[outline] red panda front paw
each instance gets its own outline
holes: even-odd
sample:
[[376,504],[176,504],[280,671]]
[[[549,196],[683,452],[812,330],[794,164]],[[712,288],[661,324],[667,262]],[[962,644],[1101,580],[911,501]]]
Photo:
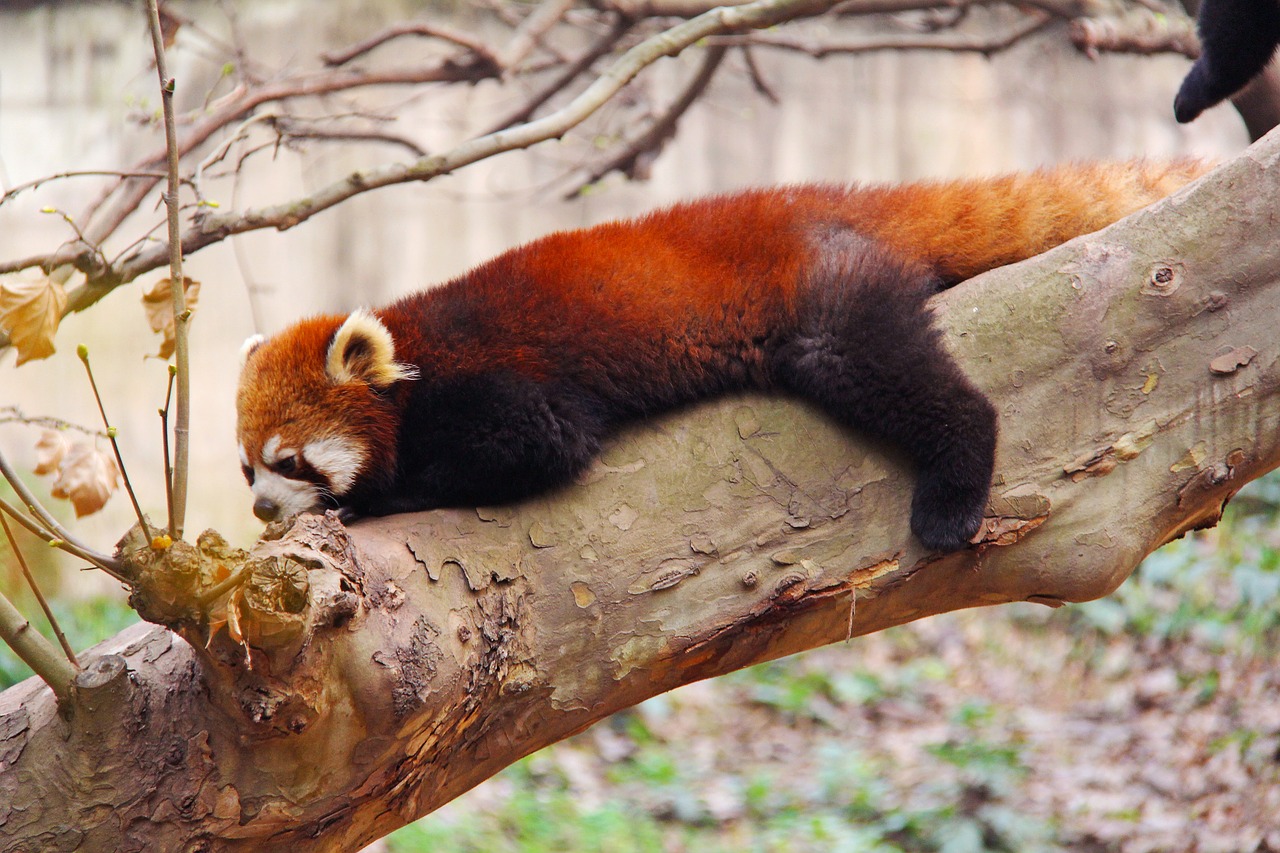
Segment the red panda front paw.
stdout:
[[982,525],[987,501],[988,487],[984,479],[982,486],[957,484],[953,479],[934,475],[920,477],[912,502],[911,531],[930,550],[953,551],[967,547]]
[[348,526],[363,517],[365,515],[352,506],[348,505],[341,505],[334,511],[338,519],[344,526]]

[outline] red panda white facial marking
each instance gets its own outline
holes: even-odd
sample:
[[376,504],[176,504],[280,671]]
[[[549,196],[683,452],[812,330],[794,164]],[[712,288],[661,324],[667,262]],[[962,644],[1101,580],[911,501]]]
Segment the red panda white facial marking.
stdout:
[[366,455],[365,449],[355,442],[336,437],[331,437],[309,442],[303,447],[302,454],[306,462],[327,478],[329,484],[328,491],[335,496],[345,495],[354,484],[364,464]]
[[327,437],[306,443],[300,450],[283,446],[280,435],[274,435],[264,443],[259,460],[251,460],[243,445],[239,448],[242,468],[254,494],[254,512],[261,520],[268,521],[307,511],[322,510],[326,503],[337,504],[328,498],[339,498],[348,492],[358,477],[367,454],[364,448],[357,442],[336,437]]

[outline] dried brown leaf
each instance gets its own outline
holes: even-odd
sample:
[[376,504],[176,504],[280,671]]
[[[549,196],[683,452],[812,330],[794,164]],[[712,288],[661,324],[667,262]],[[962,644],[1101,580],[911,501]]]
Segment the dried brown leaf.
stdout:
[[38,475],[45,475],[55,472],[67,452],[68,445],[65,437],[62,433],[52,430],[44,430],[36,444],[37,464],[33,472]]
[[81,517],[100,510],[119,486],[119,472],[114,458],[110,453],[98,450],[89,441],[73,443],[67,450],[60,464],[51,492],[54,497],[71,501],[77,517]]
[[246,641],[241,622],[242,615],[240,609],[243,601],[242,589],[238,587],[232,593],[226,607],[226,618],[229,637],[237,644],[242,644]]
[[55,351],[53,340],[60,320],[66,310],[67,296],[63,286],[45,277],[33,278],[22,276],[12,276],[0,279],[0,326],[9,336],[17,351],[17,365],[29,360],[46,358]]
[[[171,285],[171,278],[165,278],[158,281],[142,295],[142,303],[152,330],[164,336],[157,357],[166,360],[172,356],[176,345],[174,315],[170,289]],[[194,311],[198,302],[200,283],[184,275],[184,292],[186,296],[186,307],[188,311]]]

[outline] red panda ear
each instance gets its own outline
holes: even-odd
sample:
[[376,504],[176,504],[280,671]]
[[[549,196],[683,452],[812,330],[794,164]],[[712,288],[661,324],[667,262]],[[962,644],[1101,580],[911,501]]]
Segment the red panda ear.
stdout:
[[362,309],[353,312],[336,332],[330,344],[326,358],[326,371],[332,381],[338,384],[361,382],[380,388],[388,386],[399,380],[416,378],[417,372],[412,366],[397,363],[394,359],[394,341],[390,332],[378,318]]
[[248,359],[265,341],[265,337],[260,334],[255,334],[245,339],[241,347],[239,359],[241,368],[243,368]]

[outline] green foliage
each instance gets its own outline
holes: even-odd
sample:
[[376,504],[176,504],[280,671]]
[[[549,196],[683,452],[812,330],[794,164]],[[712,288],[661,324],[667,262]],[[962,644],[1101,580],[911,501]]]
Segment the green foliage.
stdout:
[[432,820],[420,821],[397,832],[388,839],[388,847],[395,853],[418,851],[468,851],[472,853],[501,853],[508,851],[610,850],[620,853],[642,853],[662,851],[662,827],[654,818],[629,811],[624,805],[614,802],[587,804],[569,792],[563,774],[537,766],[543,764],[536,755],[509,767],[500,777],[512,790],[497,809]]
[[1063,611],[1063,616],[1078,626],[1086,626],[1105,635],[1128,634],[1168,640],[1194,638],[1216,649],[1267,648],[1280,628],[1280,472],[1273,472],[1242,490],[1217,529],[1174,542],[1148,557],[1119,589],[1109,597]]
[[[122,599],[104,596],[70,602],[52,601],[50,605],[70,643],[77,652],[114,635],[124,628],[139,621],[137,616]],[[7,645],[0,643],[0,690],[32,676],[32,672],[12,651]],[[44,634],[52,641],[56,642],[36,603],[19,598],[18,602],[24,615]]]

